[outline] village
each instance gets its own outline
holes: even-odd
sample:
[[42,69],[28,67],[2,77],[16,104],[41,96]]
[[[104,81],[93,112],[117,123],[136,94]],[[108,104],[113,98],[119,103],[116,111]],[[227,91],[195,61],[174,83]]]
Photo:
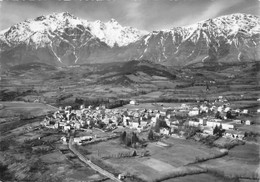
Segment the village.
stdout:
[[[74,143],[79,145],[101,137],[90,133],[93,128],[107,133],[111,133],[110,137],[114,137],[113,133],[119,129],[123,130],[126,129],[139,133],[151,130],[158,135],[163,135],[178,138],[187,138],[187,130],[194,130],[193,135],[197,132],[204,136],[211,136],[215,135],[222,137],[243,140],[248,134],[247,132],[239,129],[240,126],[249,125],[247,126],[254,124],[251,120],[247,118],[249,111],[248,109],[241,110],[237,108],[231,108],[229,102],[224,97],[220,96],[213,102],[204,101],[193,104],[180,104],[180,106],[176,108],[164,107],[160,110],[146,109],[135,108],[139,105],[135,100],[130,101],[129,105],[132,105],[132,109],[124,108],[107,109],[105,106],[101,106],[97,107],[89,106],[87,108],[82,104],[78,110],[74,110],[71,106],[66,106],[64,109],[60,107],[53,115],[47,116],[41,123],[42,126],[49,128],[60,130],[65,133],[80,131],[87,134],[78,137],[74,137]],[[69,138],[65,135],[61,139],[64,143],[68,142]]]

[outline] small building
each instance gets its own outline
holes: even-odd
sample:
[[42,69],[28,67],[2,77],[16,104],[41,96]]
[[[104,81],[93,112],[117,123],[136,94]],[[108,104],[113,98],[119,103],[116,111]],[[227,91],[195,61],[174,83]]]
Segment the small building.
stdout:
[[248,110],[246,109],[245,109],[241,112],[244,114],[248,114]]
[[224,137],[227,137],[236,139],[243,140],[245,133],[241,131],[227,130],[226,130],[224,134]]
[[137,102],[135,100],[131,100],[130,103],[132,105],[137,105]]
[[195,121],[189,121],[188,124],[189,126],[193,126],[197,127],[201,124],[199,122]]
[[211,128],[206,128],[208,129],[204,129],[203,132],[204,133],[209,135],[213,135],[213,129]]
[[68,143],[67,142],[67,140],[65,136],[63,136],[62,135],[61,140],[63,143],[64,144]]
[[245,125],[251,125],[253,123],[249,120],[246,120],[245,123]]
[[223,129],[227,130],[234,129],[234,125],[233,124],[223,123],[221,124],[222,128]]
[[132,122],[132,128],[138,128],[139,124],[138,122]]
[[189,111],[188,115],[191,116],[195,116],[199,115],[199,110],[191,110],[193,111]]
[[208,123],[207,122],[205,119],[199,118],[199,124],[203,126],[204,126]]

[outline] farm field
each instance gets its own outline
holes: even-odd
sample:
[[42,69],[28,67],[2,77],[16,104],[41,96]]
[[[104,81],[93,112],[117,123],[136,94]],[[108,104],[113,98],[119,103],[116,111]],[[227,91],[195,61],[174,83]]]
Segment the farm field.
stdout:
[[228,155],[225,156],[221,158],[209,160],[198,165],[211,171],[213,171],[218,174],[221,174],[229,178],[232,177],[236,176],[247,179],[251,179],[255,180],[256,178],[260,176],[259,165],[260,160],[259,145],[253,144],[246,144],[244,145],[236,146],[229,151]]
[[[178,173],[187,170],[185,166],[196,161],[196,159],[201,158],[213,157],[221,153],[218,149],[210,148],[199,144],[195,142],[179,139],[174,139],[170,138],[162,141],[169,145],[169,147],[164,147],[160,146],[155,143],[149,143],[145,149],[135,149],[126,147],[120,144],[119,139],[111,140],[106,142],[102,142],[92,145],[85,146],[79,147],[82,149],[90,153],[87,157],[89,158],[93,157],[98,158],[104,163],[119,171],[128,173],[144,180],[151,181],[162,178],[166,175],[173,173]],[[115,157],[117,153],[131,152],[133,151],[136,150],[138,156],[134,157],[122,158]],[[150,156],[146,157],[140,157],[140,154],[145,150],[149,151]],[[197,170],[196,168],[191,170]]]
[[53,112],[57,110],[58,109],[52,106],[41,103],[33,103],[23,102],[19,102],[15,101],[17,102],[0,102],[0,105],[2,105],[2,109],[0,109],[0,115],[2,118],[7,117],[9,117],[23,115],[40,116],[48,113],[49,112]]

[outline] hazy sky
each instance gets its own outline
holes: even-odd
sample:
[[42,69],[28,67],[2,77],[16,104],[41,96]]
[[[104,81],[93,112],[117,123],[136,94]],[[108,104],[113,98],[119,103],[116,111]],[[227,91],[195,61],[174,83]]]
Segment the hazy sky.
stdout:
[[260,0],[70,0],[72,1],[64,0],[0,0],[0,30],[7,28],[28,18],[34,18],[41,15],[46,15],[55,12],[62,12],[66,11],[80,18],[83,18],[92,21],[96,20],[107,21],[114,17],[121,25],[134,27],[150,31],[154,30],[171,28],[173,27],[187,25],[203,20],[223,15],[235,13],[247,13],[260,16]]

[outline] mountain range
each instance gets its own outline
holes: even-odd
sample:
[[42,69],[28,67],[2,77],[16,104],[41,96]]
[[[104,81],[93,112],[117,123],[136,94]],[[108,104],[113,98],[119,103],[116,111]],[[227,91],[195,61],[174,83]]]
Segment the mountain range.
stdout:
[[0,32],[0,64],[5,67],[34,62],[38,62],[52,65],[65,66],[94,63],[123,62],[131,60],[149,60],[156,63],[175,66],[206,65],[213,65],[224,63],[260,61],[260,20],[257,16],[246,14],[232,14],[202,21],[192,25],[181,27],[175,27],[171,29],[148,32],[131,27],[125,27],[119,24],[116,20],[112,19],[107,22],[96,21],[92,22],[87,20],[80,19],[67,12],[62,13],[55,13],[48,15],[26,20]]

